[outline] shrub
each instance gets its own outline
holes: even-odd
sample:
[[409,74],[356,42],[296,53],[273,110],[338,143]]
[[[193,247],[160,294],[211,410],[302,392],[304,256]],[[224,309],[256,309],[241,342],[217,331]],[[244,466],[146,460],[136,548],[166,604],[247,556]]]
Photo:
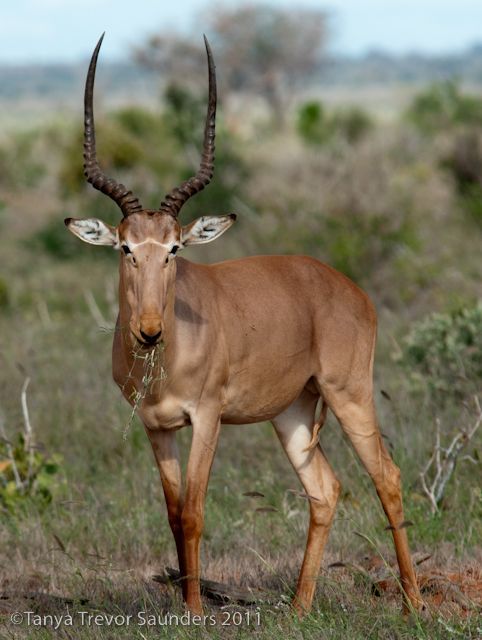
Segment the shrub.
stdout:
[[482,134],[479,129],[472,127],[467,127],[455,133],[451,141],[450,150],[447,155],[444,162],[445,167],[449,169],[455,178],[459,190],[462,194],[466,188],[475,185],[482,187]]
[[35,503],[38,508],[43,508],[49,504],[61,483],[58,475],[61,469],[62,457],[56,454],[48,456],[37,450],[31,454],[26,445],[24,434],[20,433],[15,442],[11,445],[4,441],[0,443],[0,505],[11,513],[28,500]]
[[138,107],[129,107],[119,110],[114,114],[114,118],[125,131],[130,133],[138,139],[152,139],[153,132],[159,129],[159,118],[155,115],[145,109]]
[[330,126],[334,132],[339,132],[345,137],[348,142],[356,142],[362,138],[373,126],[373,122],[368,113],[357,107],[350,107],[335,111],[332,116]]
[[464,193],[461,198],[461,203],[463,208],[468,214],[477,224],[482,225],[482,187],[476,184],[468,187],[464,191]]
[[[108,175],[117,171],[132,169],[142,160],[142,150],[134,135],[128,131],[120,124],[115,121],[103,121],[99,128],[103,132],[98,137],[98,154],[102,159],[102,170]],[[64,146],[63,155],[59,177],[59,184],[64,195],[78,194],[84,191],[86,183],[83,171],[82,151],[83,145],[83,129],[75,128],[68,138]]]
[[467,213],[472,220],[479,224],[482,224],[482,128],[473,126],[467,126],[457,130],[448,140],[448,148],[442,159],[442,166],[449,170],[455,181],[461,209]]
[[400,364],[409,371],[410,379],[414,390],[428,390],[437,399],[463,399],[476,392],[482,379],[482,301],[476,304],[450,313],[436,313],[415,324],[404,340],[402,351],[397,358]]
[[[98,157],[103,171],[128,187],[140,197],[144,207],[157,207],[163,195],[175,185],[192,176],[197,167],[196,151],[201,150],[206,109],[206,97],[200,98],[190,91],[170,85],[166,92],[164,113],[154,113],[141,108],[127,108],[109,114],[98,126]],[[210,211],[233,210],[233,201],[240,184],[247,175],[247,166],[236,151],[232,135],[223,129],[216,152],[216,171],[212,185],[195,199],[195,206]],[[106,199],[87,200],[91,192],[85,181],[82,163],[82,129],[77,128],[70,132],[64,144],[63,156],[59,178],[60,189],[71,201],[69,208],[70,215],[85,215],[84,211],[89,211],[89,215],[95,215],[92,204],[101,203],[100,217],[105,218]],[[51,227],[42,231],[38,239],[46,250],[60,257],[67,257],[63,249],[65,242],[58,234],[58,230]],[[72,196],[76,197],[72,207]]]
[[170,83],[167,87],[164,94],[165,108],[164,118],[169,129],[180,145],[191,144],[202,145],[202,140],[203,127],[206,111],[207,97],[202,97],[196,96],[193,92],[174,83]]
[[[398,305],[405,294],[413,295],[407,284],[419,276],[419,262],[420,250],[434,220],[442,220],[450,211],[451,185],[433,163],[432,155],[427,153],[419,137],[410,130],[403,129],[390,133],[376,129],[354,147],[345,144],[307,150],[298,144],[291,144],[290,153],[267,157],[250,179],[246,189],[256,210],[262,213],[259,224],[263,231],[250,238],[257,251],[307,253],[327,262],[370,290],[378,303]],[[412,272],[402,271],[403,264],[418,265]]]
[[328,114],[320,102],[312,101],[302,105],[298,113],[297,126],[298,133],[305,142],[318,145],[330,142],[335,136],[340,136],[351,143],[358,141],[372,128],[373,122],[367,113],[358,107],[353,107],[336,110]]
[[383,215],[365,211],[362,215],[346,216],[342,219],[335,217],[327,217],[322,232],[314,238],[319,246],[330,255],[330,262],[333,267],[341,271],[353,279],[358,281],[376,265],[382,264],[397,252],[402,247],[416,248],[418,244],[413,223],[406,217],[394,223]]
[[4,185],[9,188],[16,187],[33,187],[37,185],[46,172],[45,164],[38,159],[39,155],[36,143],[41,141],[41,137],[37,131],[24,131],[13,134],[0,146],[0,185]]
[[9,303],[9,293],[8,286],[6,282],[6,281],[1,278],[0,279],[0,308],[4,307],[2,308],[8,307]]
[[438,131],[443,131],[455,125],[482,125],[482,98],[462,94],[457,84],[453,80],[435,84],[415,97],[406,114],[407,118],[423,133],[432,134]]
[[304,141],[310,144],[321,144],[329,138],[329,134],[326,121],[326,115],[322,104],[318,102],[312,101],[301,106],[299,110],[297,122],[297,129],[299,134]]
[[[218,122],[217,127],[218,142],[216,149],[216,162],[214,178],[208,189],[204,190],[193,200],[188,203],[185,210],[185,220],[200,214],[198,212],[214,213],[233,210],[240,187],[249,174],[248,167],[235,148],[239,145],[233,135]],[[193,149],[202,150],[204,125],[206,115],[207,95],[198,96],[188,89],[182,88],[175,84],[169,84],[164,95],[166,106],[163,118],[166,129],[170,132],[179,148],[176,152],[176,157],[182,159],[184,154],[186,158],[179,167],[175,182],[179,183],[191,177],[197,168],[193,167],[192,158],[187,158],[186,150]]]
[[[25,241],[26,246],[36,251],[40,250],[51,257],[62,261],[78,259],[81,255],[88,256],[89,261],[96,260],[106,260],[115,261],[117,257],[116,251],[91,251],[88,246],[81,242],[71,234],[65,226],[63,221],[64,215],[60,212],[38,230],[28,237]],[[107,222],[115,224],[119,217],[117,213],[117,217],[106,215],[106,211],[102,211],[101,217]],[[96,215],[95,211],[89,209],[87,215]]]

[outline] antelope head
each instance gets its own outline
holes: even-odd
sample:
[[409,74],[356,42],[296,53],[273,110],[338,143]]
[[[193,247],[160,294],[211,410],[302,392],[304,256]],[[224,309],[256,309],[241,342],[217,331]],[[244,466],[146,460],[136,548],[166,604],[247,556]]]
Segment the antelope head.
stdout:
[[97,160],[93,108],[94,81],[98,55],[103,39],[103,35],[94,50],[87,75],[84,99],[84,174],[87,180],[96,189],[113,199],[121,209],[123,218],[116,228],[96,218],[75,219],[67,217],[65,224],[71,232],[85,242],[97,245],[108,245],[121,252],[120,277],[120,289],[130,311],[129,327],[135,338],[145,346],[155,345],[161,339],[164,328],[164,317],[167,304],[173,300],[176,271],[175,257],[180,250],[189,245],[208,243],[217,238],[233,224],[236,218],[235,214],[220,216],[204,216],[185,226],[180,225],[178,218],[181,208],[187,200],[208,185],[213,175],[216,104],[216,86],[215,67],[209,43],[204,36],[207,54],[209,74],[209,95],[202,157],[198,173],[172,190],[161,203],[159,209],[153,210],[144,209],[137,198],[125,186],[106,176],[101,171]]

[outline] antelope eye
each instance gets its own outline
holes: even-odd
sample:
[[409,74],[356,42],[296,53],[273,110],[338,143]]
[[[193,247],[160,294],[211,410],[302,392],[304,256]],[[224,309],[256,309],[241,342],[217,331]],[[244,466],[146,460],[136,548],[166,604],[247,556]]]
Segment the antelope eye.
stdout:
[[123,250],[125,255],[131,254],[132,253],[130,249],[127,245],[122,245],[122,250]]
[[170,255],[171,256],[175,256],[177,251],[179,248],[179,246],[178,245],[174,245],[169,252],[169,253],[165,260],[165,262],[166,266],[169,262]]

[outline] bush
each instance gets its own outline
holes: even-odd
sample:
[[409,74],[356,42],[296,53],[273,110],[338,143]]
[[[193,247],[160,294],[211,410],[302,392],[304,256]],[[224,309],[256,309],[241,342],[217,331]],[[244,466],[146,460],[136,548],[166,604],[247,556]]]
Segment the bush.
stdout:
[[451,313],[436,313],[415,324],[404,340],[401,354],[397,358],[400,364],[409,371],[411,384],[415,390],[428,390],[438,400],[463,399],[472,395],[479,389],[482,378],[482,301],[474,305]]
[[[77,239],[72,234],[64,225],[62,212],[59,212],[48,222],[25,240],[25,245],[35,251],[39,250],[53,258],[62,261],[78,259],[82,255],[88,257],[89,261],[96,260],[109,260],[113,261],[117,259],[117,252],[109,250],[91,251],[91,248]],[[106,222],[116,224],[115,219],[111,216],[102,211],[101,216]],[[87,215],[96,215],[95,211],[89,210]],[[0,289],[0,306],[1,304],[1,287]]]
[[[213,182],[193,200],[188,203],[185,210],[185,221],[202,213],[232,212],[235,208],[236,196],[239,195],[240,187],[249,175],[248,167],[236,150],[237,141],[229,131],[222,128],[218,120],[216,129],[217,133],[216,160]],[[167,86],[164,96],[166,107],[163,117],[166,128],[174,138],[178,146],[176,156],[182,160],[186,155],[185,150],[194,148],[201,151],[204,137],[204,124],[206,115],[207,95],[198,96],[191,91],[173,83]],[[192,164],[185,161],[178,167],[177,184],[190,178],[197,169]]]
[[327,126],[325,110],[321,103],[312,101],[302,105],[299,110],[297,122],[297,129],[299,134],[304,141],[310,144],[323,144],[329,137],[329,132]]
[[0,308],[4,308],[9,306],[9,299],[10,301],[9,294],[8,286],[6,282],[6,281],[1,278],[0,279]]
[[119,110],[114,114],[114,118],[123,129],[134,136],[138,139],[152,140],[153,132],[159,129],[159,118],[155,115],[145,109],[138,107],[129,107]]
[[[196,151],[201,151],[206,107],[206,97],[200,98],[188,91],[170,85],[166,92],[166,107],[164,113],[153,113],[141,108],[127,108],[112,113],[98,124],[98,158],[103,171],[128,187],[138,196],[145,207],[157,207],[166,193],[174,186],[193,175],[196,169]],[[247,166],[236,151],[232,136],[223,129],[216,151],[215,177],[210,187],[194,200],[197,212],[201,207],[205,212],[232,211],[235,197],[242,182],[248,174]],[[74,206],[69,207],[71,215],[93,215],[91,192],[83,174],[82,157],[83,132],[79,127],[70,132],[64,145],[63,156],[59,178],[59,186],[65,198],[75,197]],[[64,240],[57,236],[57,230],[50,228],[41,233],[39,239],[46,249],[59,257],[68,257],[63,252]],[[100,207],[106,209],[106,198],[94,201],[101,203]],[[105,219],[104,214],[99,210],[99,216]]]
[[[354,147],[344,144],[311,149],[292,144],[289,153],[276,157],[272,154],[248,182],[246,189],[257,210],[261,212],[260,232],[250,238],[256,251],[306,253],[327,262],[370,290],[378,303],[398,305],[405,294],[412,295],[407,283],[419,277],[418,261],[422,244],[432,222],[445,216],[450,194],[446,178],[433,164],[432,157],[427,154],[413,131],[402,130],[390,134],[376,130]],[[403,271],[403,264],[418,265],[413,272]]]
[[472,220],[479,224],[482,224],[482,131],[480,127],[471,126],[459,129],[450,137],[449,147],[442,160],[442,166],[449,170],[454,179],[458,194],[461,209],[467,213]]
[[298,113],[297,128],[299,134],[304,141],[310,144],[324,144],[339,136],[351,143],[358,141],[372,128],[373,124],[369,115],[358,107],[354,107],[337,110],[328,114],[320,102],[312,101],[302,105]]
[[23,131],[11,135],[0,147],[0,185],[10,188],[15,187],[35,187],[46,173],[46,167],[44,162],[40,160],[41,153],[37,147],[37,142],[41,142],[38,131]]
[[199,146],[202,144],[202,137],[206,111],[207,100],[207,96],[200,97],[195,95],[189,90],[174,83],[170,83],[167,87],[164,94],[165,108],[164,118],[169,130],[171,131],[175,139],[182,145],[189,144]]
[[62,461],[61,456],[57,455],[47,456],[36,449],[31,456],[26,445],[24,436],[21,432],[10,448],[5,441],[0,443],[0,504],[5,509],[11,512],[16,511],[20,505],[28,500],[35,503],[38,508],[43,508],[51,502],[54,494],[61,484],[58,477]]
[[482,125],[482,99],[462,94],[457,84],[453,81],[447,81],[442,83],[435,84],[415,97],[406,114],[407,118],[423,133],[432,134],[439,131],[443,131],[455,125]]
[[356,142],[362,138],[373,126],[373,122],[368,113],[357,107],[349,107],[351,108],[339,109],[333,113],[330,126],[334,132],[339,132],[349,142]]
[[413,224],[407,217],[394,223],[385,216],[375,213],[365,212],[361,215],[341,218],[335,216],[327,217],[322,232],[315,239],[319,247],[323,248],[330,257],[330,262],[333,267],[341,271],[358,282],[376,265],[382,264],[389,259],[402,247],[414,249],[418,246],[418,242]]
[[[142,149],[132,133],[124,129],[122,124],[118,124],[115,120],[108,122],[104,120],[99,128],[102,132],[98,137],[98,155],[102,160],[102,170],[108,175],[117,171],[133,169],[142,159]],[[64,196],[82,193],[86,187],[86,181],[84,176],[82,155],[83,141],[83,132],[82,128],[76,128],[70,135],[65,143],[59,178],[59,184]]]
[[472,185],[466,188],[461,198],[461,203],[463,208],[467,213],[478,225],[482,225],[482,186],[477,185]]
[[445,150],[440,160],[441,166],[449,170],[455,181],[459,198],[460,207],[479,225],[482,220],[482,98],[462,94],[457,84],[451,81],[434,85],[416,97],[407,112],[407,117],[422,133],[432,135],[439,133],[444,134]]

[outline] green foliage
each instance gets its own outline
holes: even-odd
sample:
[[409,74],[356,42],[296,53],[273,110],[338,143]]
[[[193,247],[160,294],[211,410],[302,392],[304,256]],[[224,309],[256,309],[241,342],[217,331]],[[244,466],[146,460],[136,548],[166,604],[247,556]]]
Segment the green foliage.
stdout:
[[33,187],[37,185],[42,177],[45,175],[46,169],[45,165],[36,146],[38,135],[36,131],[22,131],[11,135],[0,147],[0,184],[9,188],[16,187]]
[[350,142],[356,142],[366,135],[373,128],[373,121],[367,112],[358,107],[349,107],[351,108],[339,109],[332,114],[330,126],[336,132],[338,132]]
[[27,239],[27,245],[34,249],[39,249],[57,259],[66,260],[71,259],[75,256],[78,243],[72,235],[67,230],[62,219],[53,219],[46,224]]
[[297,128],[299,134],[304,141],[310,144],[320,145],[326,143],[336,137],[341,137],[351,143],[357,142],[373,127],[373,123],[369,115],[359,107],[354,107],[336,110],[331,113],[327,113],[323,105],[316,101],[310,101],[301,106],[298,113]]
[[402,219],[399,225],[392,225],[384,216],[378,214],[353,216],[349,224],[334,217],[327,219],[327,231],[324,237],[324,243],[332,258],[333,266],[358,281],[377,264],[383,263],[401,247],[416,248],[418,243],[412,223],[408,218]]
[[[141,108],[129,108],[116,111],[97,124],[98,152],[99,161],[104,172],[127,185],[138,195],[145,207],[158,206],[163,195],[174,186],[191,177],[197,168],[193,164],[193,150],[201,151],[207,99],[174,84],[167,87],[165,98],[166,105],[164,113],[153,113]],[[234,210],[233,201],[243,180],[248,174],[247,166],[235,148],[238,144],[228,132],[223,130],[217,147],[215,177],[209,188],[199,196],[189,208],[209,212]],[[79,216],[93,215],[92,200],[87,201],[86,193],[92,194],[83,174],[82,159],[82,130],[78,128],[68,134],[65,142],[59,177],[59,185],[64,196],[71,201],[75,195]],[[45,229],[40,240],[49,252],[60,257],[68,257],[70,244],[66,244],[58,235],[58,229]],[[106,197],[94,201],[106,209]],[[98,213],[105,220],[103,212]]]
[[441,166],[453,176],[461,209],[476,223],[482,224],[482,98],[462,94],[457,84],[452,81],[437,85],[433,85],[430,89],[416,97],[407,113],[408,118],[423,133],[432,135],[438,133],[443,134],[445,139],[443,155],[440,159]]
[[402,206],[395,212],[388,207],[380,207],[376,210],[365,210],[361,207],[342,200],[330,202],[323,211],[314,209],[303,223],[294,225],[282,217],[282,223],[276,227],[272,241],[294,253],[305,253],[316,256],[320,256],[332,266],[359,283],[369,282],[375,273],[397,255],[407,250],[413,252],[418,250],[420,243],[412,212]]
[[329,138],[329,134],[326,122],[326,116],[324,108],[320,102],[310,101],[301,106],[298,113],[297,128],[299,134],[305,142],[312,144],[321,144]]
[[62,483],[59,475],[62,465],[62,457],[57,454],[48,456],[37,450],[30,452],[26,445],[25,436],[21,432],[17,437],[16,442],[9,447],[6,442],[0,442],[0,505],[11,512],[15,512],[27,501],[40,509],[45,508],[50,502]]
[[406,114],[407,118],[423,133],[433,134],[438,131],[443,131],[455,125],[482,125],[482,99],[475,96],[464,95],[455,81],[448,81],[435,84],[415,97]]
[[159,118],[154,114],[147,110],[140,107],[128,107],[115,112],[114,117],[122,129],[136,137],[137,139],[152,140],[152,136],[159,128]]
[[[132,133],[124,127],[123,122],[119,123],[114,120],[102,122],[101,127],[102,133],[98,141],[98,153],[102,160],[103,171],[107,173],[119,170],[128,170],[134,168],[140,161],[142,157],[142,149],[140,143]],[[83,141],[83,130],[77,127],[66,141],[59,176],[59,184],[64,195],[78,194],[84,191],[86,187],[86,182],[83,171],[82,155]]]
[[462,399],[476,392],[482,378],[482,301],[476,304],[450,313],[436,313],[415,324],[403,343],[402,352],[397,357],[400,364],[409,371],[412,384],[415,390],[428,390],[438,399]]
[[[94,251],[75,237],[67,229],[64,224],[62,213],[60,212],[53,217],[46,224],[26,238],[25,245],[33,251],[40,251],[57,260],[63,261],[74,260],[83,255],[89,257],[89,260],[116,260],[118,254],[107,247],[101,247]],[[110,222],[109,216],[106,216],[102,211],[102,217],[105,221]],[[89,211],[87,215],[93,215],[93,211]]]
[[164,118],[167,128],[181,145],[190,144],[195,144],[199,147],[202,143],[202,135],[206,109],[207,100],[207,96],[197,96],[191,91],[172,81],[166,88],[164,93],[165,109]]
[[[214,177],[209,187],[200,192],[195,198],[188,202],[183,212],[183,219],[188,220],[203,214],[222,214],[236,211],[236,197],[243,195],[243,186],[250,174],[249,167],[237,150],[235,140],[224,131],[222,137],[223,141],[216,151],[216,163]],[[186,167],[181,174],[181,180],[187,179],[193,175],[192,167]]]
[[466,188],[461,198],[461,203],[463,208],[466,212],[478,225],[482,226],[482,186],[475,184]]
[[442,164],[453,176],[459,197],[460,206],[475,223],[482,224],[482,131],[481,127],[470,126],[456,132],[450,143],[450,147],[443,160]]
[[4,308],[8,307],[10,298],[9,295],[9,291],[7,283],[4,279],[0,278],[0,308]]
[[417,247],[417,242],[412,224],[408,219],[401,222],[400,226],[391,226],[383,215],[365,213],[349,215],[338,211],[338,215],[330,215],[326,214],[320,222],[320,228],[315,234],[308,231],[295,241],[302,244],[308,253],[314,253],[321,250],[327,257],[330,264],[357,282],[361,282],[368,273],[387,259],[402,246]]
[[[226,129],[222,129],[218,122],[217,131],[219,142],[216,149],[216,161],[214,177],[208,189],[204,190],[192,201],[186,206],[186,219],[204,213],[212,213],[233,211],[235,198],[241,189],[243,182],[249,175],[248,167],[237,150],[237,141]],[[166,128],[174,138],[180,149],[176,154],[182,158],[182,151],[191,148],[202,149],[207,100],[207,96],[200,97],[188,89],[182,88],[174,82],[167,87],[164,97],[166,104],[166,108],[163,116]],[[190,178],[195,170],[191,162],[180,166],[177,179],[179,183]]]

